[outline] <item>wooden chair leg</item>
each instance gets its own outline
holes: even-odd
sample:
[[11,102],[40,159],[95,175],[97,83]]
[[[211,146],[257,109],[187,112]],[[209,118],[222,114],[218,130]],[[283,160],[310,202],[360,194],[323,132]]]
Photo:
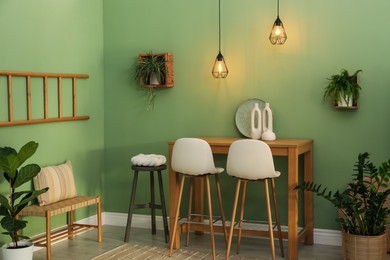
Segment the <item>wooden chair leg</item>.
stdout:
[[163,183],[162,178],[161,171],[158,171],[159,188],[160,194],[161,208],[162,206],[163,223],[164,227],[165,241],[167,244],[169,241],[169,233],[167,217],[167,212],[166,208],[164,191],[163,187]]
[[209,177],[208,175],[205,176],[206,182],[207,193],[208,201],[209,218],[210,230],[210,235],[212,250],[213,260],[217,259],[216,258],[215,240],[214,237],[213,218],[212,210],[211,193]]
[[169,256],[172,256],[173,247],[175,242],[175,238],[177,229],[179,213],[183,190],[184,186],[184,182],[186,177],[187,176],[183,175],[181,181],[179,191],[178,201],[177,202],[174,220],[173,224],[174,222],[173,228],[171,228],[172,236],[171,235],[170,247]]
[[74,238],[73,232],[74,216],[74,212],[72,209],[71,211],[67,212],[68,222],[68,239],[73,240]]
[[272,255],[272,259],[274,260],[276,259],[274,241],[273,232],[273,228],[271,212],[270,203],[269,192],[268,185],[268,181],[266,178],[264,181],[266,197],[267,209],[268,220],[269,232],[271,249]]
[[226,258],[226,260],[229,258],[230,254],[232,239],[234,228],[234,221],[236,213],[238,201],[240,190],[241,179],[238,179],[236,188],[236,192],[233,206],[233,210],[231,220],[229,233],[228,240]]
[[228,237],[226,225],[226,221],[224,213],[222,198],[220,186],[219,178],[218,174],[215,174],[215,179],[217,191],[219,204],[221,217],[222,225],[225,239],[225,243],[227,246],[228,238]]
[[151,217],[151,222],[152,234],[155,235],[156,233],[156,217],[155,198],[154,179],[154,171],[150,171],[150,193],[151,199],[150,197],[151,203],[150,201]]
[[46,211],[46,246],[47,256],[47,260],[51,260],[51,216],[50,211]]
[[97,209],[97,219],[98,237],[98,241],[99,243],[102,242],[102,218],[101,214],[102,216],[101,205],[101,200],[100,196],[98,196]]
[[128,213],[127,223],[126,228],[124,242],[128,242],[129,240],[131,228],[132,219],[134,204],[135,197],[137,184],[138,176],[138,172],[139,171],[135,170],[134,175],[132,189],[131,193],[130,202]]
[[243,187],[241,199],[241,204],[239,220],[238,238],[237,241],[237,254],[238,254],[240,250],[240,246],[242,233],[242,229],[244,212],[246,195],[246,190],[248,181],[244,180],[243,183]]
[[284,257],[284,251],[282,234],[281,230],[279,213],[277,201],[276,196],[275,185],[275,181],[272,177],[271,182],[271,186],[273,198],[273,202],[275,211],[276,222],[277,224],[279,244],[280,246],[282,257]]
[[191,216],[192,206],[193,195],[193,191],[194,181],[192,176],[190,179],[189,196],[188,207],[187,224],[186,244],[187,247],[189,245],[190,227]]

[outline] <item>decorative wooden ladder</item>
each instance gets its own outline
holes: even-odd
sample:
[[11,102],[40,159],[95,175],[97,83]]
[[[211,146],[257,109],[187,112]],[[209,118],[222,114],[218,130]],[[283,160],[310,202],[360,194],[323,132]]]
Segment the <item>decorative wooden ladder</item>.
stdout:
[[[0,76],[6,76],[8,81],[7,85],[8,91],[8,121],[0,122],[0,126],[8,126],[32,124],[54,122],[81,120],[88,120],[90,116],[77,116],[76,95],[76,79],[78,78],[85,79],[90,77],[86,74],[72,74],[50,73],[22,72],[16,72],[0,71]],[[14,120],[13,112],[12,77],[26,77],[27,115],[27,120]],[[44,105],[44,113],[43,118],[35,119],[32,118],[31,100],[31,78],[33,77],[42,78],[44,83],[43,85]],[[72,78],[72,104],[73,114],[69,117],[63,117],[62,106],[62,78]],[[58,96],[58,116],[53,118],[49,118],[48,107],[48,94],[49,78],[57,78]]]

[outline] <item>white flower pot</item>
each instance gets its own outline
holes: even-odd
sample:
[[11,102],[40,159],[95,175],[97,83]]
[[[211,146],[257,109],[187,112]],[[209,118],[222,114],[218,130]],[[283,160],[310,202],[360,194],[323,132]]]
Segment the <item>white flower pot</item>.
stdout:
[[341,107],[350,107],[354,104],[352,104],[353,99],[350,95],[348,98],[347,96],[345,101],[343,98],[339,101],[338,102],[338,106]]
[[12,243],[6,244],[2,246],[2,252],[3,260],[32,260],[33,258],[33,249],[34,247],[32,242],[26,241],[19,241],[17,246],[25,246],[27,247],[15,248],[9,248],[9,246],[11,246],[15,243]]

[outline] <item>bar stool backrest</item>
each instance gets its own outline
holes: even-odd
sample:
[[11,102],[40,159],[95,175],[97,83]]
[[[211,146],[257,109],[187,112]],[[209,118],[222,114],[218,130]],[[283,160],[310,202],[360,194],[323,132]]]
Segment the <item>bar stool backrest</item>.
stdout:
[[221,173],[224,169],[215,167],[212,152],[209,144],[204,140],[196,138],[179,138],[175,143],[173,147],[172,156],[172,164],[171,166],[173,170],[179,173],[190,175],[200,175]]
[[275,171],[273,159],[271,151],[269,146],[264,142],[259,140],[249,139],[244,139],[233,142],[229,149],[227,160],[227,173],[232,176],[244,179],[253,180],[263,179],[268,178],[272,178],[280,176],[280,172]]

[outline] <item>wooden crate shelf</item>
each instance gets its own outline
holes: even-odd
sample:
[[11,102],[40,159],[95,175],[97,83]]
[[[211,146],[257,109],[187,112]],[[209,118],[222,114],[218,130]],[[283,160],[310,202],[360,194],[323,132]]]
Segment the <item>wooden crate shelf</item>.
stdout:
[[172,88],[174,85],[174,79],[173,60],[173,55],[170,53],[156,53],[154,54],[139,54],[138,57],[138,62],[142,61],[142,60],[151,56],[152,55],[160,56],[164,59],[166,66],[167,72],[166,70],[165,82],[162,83],[164,84],[156,85],[152,85],[144,84],[142,77],[141,80],[140,85],[144,87],[151,87],[155,88],[162,87]]

